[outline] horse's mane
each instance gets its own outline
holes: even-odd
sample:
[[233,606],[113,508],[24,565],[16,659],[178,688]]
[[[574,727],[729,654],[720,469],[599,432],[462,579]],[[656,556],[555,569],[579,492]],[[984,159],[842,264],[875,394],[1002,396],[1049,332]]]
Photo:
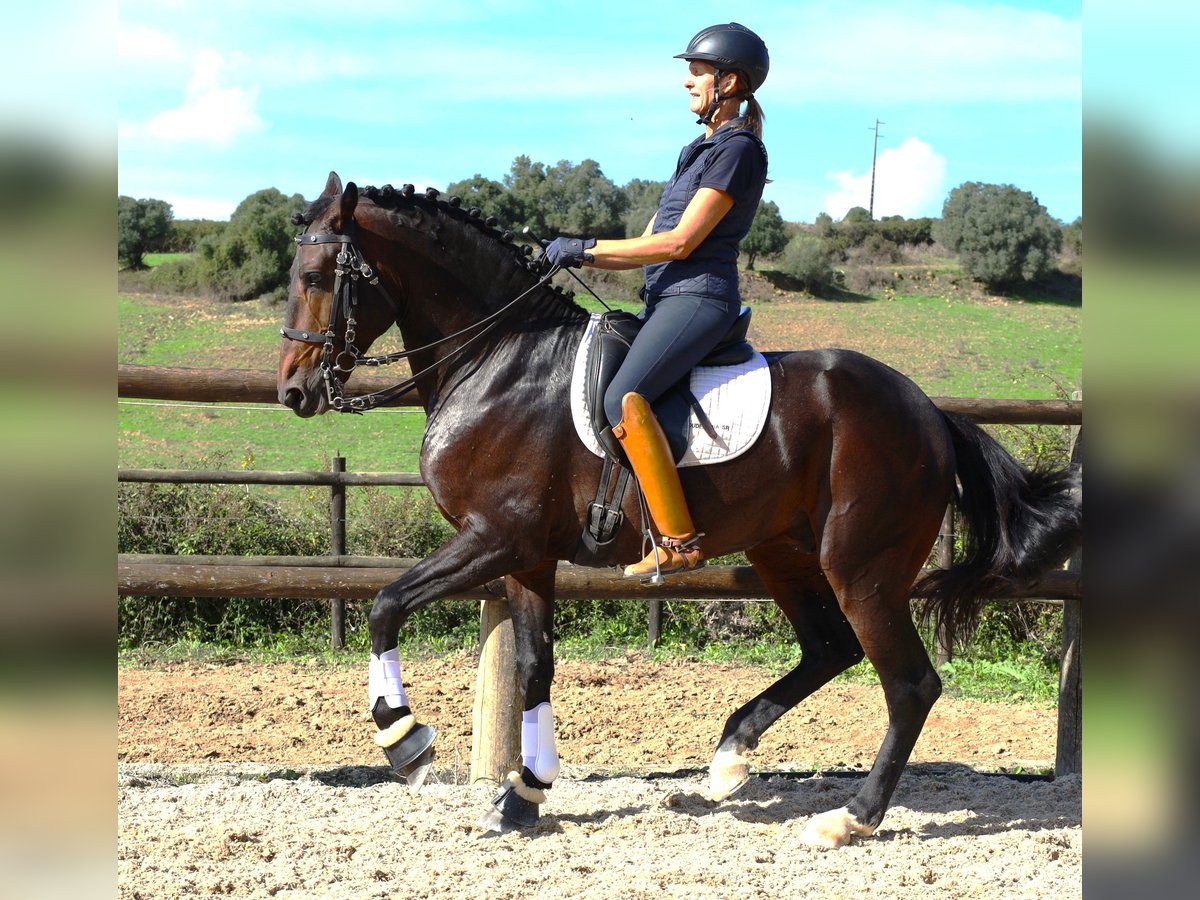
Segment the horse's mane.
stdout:
[[[381,209],[419,208],[455,225],[459,234],[467,238],[472,245],[494,257],[498,265],[508,265],[520,270],[532,282],[538,267],[531,257],[533,247],[516,243],[514,232],[499,226],[498,219],[473,206],[465,206],[462,198],[454,195],[443,201],[437,188],[428,188],[422,193],[408,183],[397,189],[386,183],[383,187],[367,186],[360,189],[361,194]],[[569,320],[585,318],[590,314],[574,300],[574,293],[555,285],[547,285],[534,300],[535,310],[539,315],[557,318],[566,313]],[[295,224],[307,227],[324,215],[335,199],[334,195],[320,196],[292,218]]]

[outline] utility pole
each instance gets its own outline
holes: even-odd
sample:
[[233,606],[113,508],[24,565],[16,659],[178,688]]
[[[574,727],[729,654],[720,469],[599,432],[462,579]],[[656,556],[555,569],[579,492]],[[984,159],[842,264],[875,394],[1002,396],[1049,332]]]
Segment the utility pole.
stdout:
[[887,123],[883,123],[876,118],[874,127],[869,127],[869,130],[873,130],[875,134],[874,141],[873,157],[871,173],[871,183],[869,213],[871,219],[874,220],[873,209],[875,187],[875,183],[877,152],[879,135],[879,126]]

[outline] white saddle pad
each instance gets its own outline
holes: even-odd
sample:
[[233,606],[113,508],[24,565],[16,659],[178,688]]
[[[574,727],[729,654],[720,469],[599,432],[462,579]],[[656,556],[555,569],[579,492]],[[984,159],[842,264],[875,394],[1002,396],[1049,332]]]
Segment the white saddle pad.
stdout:
[[[693,410],[691,417],[689,447],[678,465],[682,467],[704,465],[730,460],[746,452],[755,442],[764,428],[771,400],[771,380],[768,365],[761,353],[756,352],[750,360],[740,365],[696,368],[691,374],[690,389],[719,436],[715,442],[704,429]],[[571,394],[572,417],[578,437],[591,452],[602,457],[603,451],[592,431],[586,403],[586,379],[588,356],[599,315],[593,315],[578,351],[573,371]]]

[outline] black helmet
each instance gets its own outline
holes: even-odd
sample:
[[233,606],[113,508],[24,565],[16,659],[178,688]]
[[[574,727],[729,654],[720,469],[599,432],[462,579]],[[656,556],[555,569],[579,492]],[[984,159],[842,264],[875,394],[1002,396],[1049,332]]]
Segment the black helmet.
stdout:
[[721,71],[741,70],[749,80],[749,92],[755,92],[766,79],[769,68],[769,57],[766,45],[759,36],[744,26],[736,23],[714,25],[703,29],[694,36],[683,53],[677,54],[675,58],[708,62]]

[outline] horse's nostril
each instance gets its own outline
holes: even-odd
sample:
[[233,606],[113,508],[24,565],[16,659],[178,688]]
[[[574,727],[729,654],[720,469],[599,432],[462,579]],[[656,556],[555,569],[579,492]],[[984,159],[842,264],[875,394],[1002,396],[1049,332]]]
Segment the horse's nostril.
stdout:
[[293,387],[286,389],[282,403],[294,411],[299,411],[303,404],[305,399],[304,392],[298,388]]

